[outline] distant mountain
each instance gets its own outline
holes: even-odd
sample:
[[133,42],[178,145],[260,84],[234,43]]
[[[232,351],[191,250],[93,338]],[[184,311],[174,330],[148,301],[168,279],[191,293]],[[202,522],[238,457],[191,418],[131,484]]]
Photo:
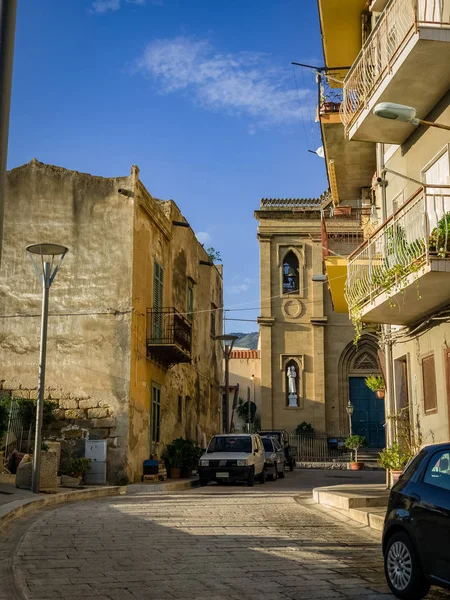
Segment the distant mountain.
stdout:
[[246,348],[256,350],[258,347],[258,342],[259,332],[246,333],[238,332],[234,332],[229,335],[239,336],[234,345],[238,347]]

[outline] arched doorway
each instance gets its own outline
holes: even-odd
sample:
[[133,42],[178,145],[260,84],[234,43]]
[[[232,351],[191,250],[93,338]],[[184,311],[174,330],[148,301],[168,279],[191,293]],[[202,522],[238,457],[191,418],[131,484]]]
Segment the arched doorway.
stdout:
[[385,444],[385,414],[384,399],[379,399],[376,394],[367,388],[364,381],[367,376],[373,374],[380,374],[380,369],[378,361],[378,346],[376,337],[367,333],[360,338],[357,348],[351,343],[345,349],[341,356],[339,369],[341,382],[340,388],[343,392],[341,399],[341,410],[347,422],[347,431],[349,428],[346,407],[349,399],[354,407],[352,419],[352,433],[364,436],[367,440],[369,448],[383,448]]

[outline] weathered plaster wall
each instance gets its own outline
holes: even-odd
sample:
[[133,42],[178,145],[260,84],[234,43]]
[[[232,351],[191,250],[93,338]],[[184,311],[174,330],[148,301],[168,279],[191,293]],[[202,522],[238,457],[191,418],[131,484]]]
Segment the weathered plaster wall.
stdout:
[[[257,407],[257,415],[261,416],[261,361],[259,356],[254,358],[243,358],[232,356],[229,363],[230,381],[230,386],[234,386],[239,383],[239,397],[247,401],[248,387],[250,390],[250,400],[255,403]],[[235,414],[234,417],[234,423],[238,429],[242,429],[246,423]],[[234,393],[230,393],[230,416],[232,407]],[[235,355],[241,353],[245,356],[246,350],[240,352],[236,349]],[[254,376],[253,382],[252,375]]]
[[[130,425],[129,437],[130,451],[130,478],[137,481],[142,473],[142,462],[153,452],[160,455],[167,443],[180,436],[202,443],[218,430],[220,422],[219,404],[222,375],[222,357],[220,347],[211,334],[211,303],[219,308],[223,306],[221,268],[199,264],[199,260],[208,261],[208,256],[197,240],[192,229],[174,226],[171,221],[186,221],[173,201],[160,201],[152,197],[139,182],[136,187],[135,206],[133,280],[133,316]],[[188,277],[194,282],[194,315],[192,321],[192,363],[180,364],[166,369],[146,357],[146,311],[153,306],[153,273],[155,257],[164,268],[164,306],[173,307],[187,317],[187,289]],[[150,448],[150,418],[151,382],[161,386],[161,442],[154,448]],[[222,314],[220,309],[216,316],[216,336],[221,333]]]
[[132,201],[118,194],[118,187],[129,187],[131,178],[101,178],[33,161],[8,173],[3,253],[0,274],[0,377],[5,389],[14,390],[15,396],[36,397],[39,350],[41,295],[40,284],[26,256],[25,245],[42,241],[50,241],[68,246],[69,251],[51,289],[47,356],[46,395],[58,404],[56,430],[74,424],[89,432],[91,439],[109,438],[109,479],[113,482],[126,463],[131,321],[131,277]]

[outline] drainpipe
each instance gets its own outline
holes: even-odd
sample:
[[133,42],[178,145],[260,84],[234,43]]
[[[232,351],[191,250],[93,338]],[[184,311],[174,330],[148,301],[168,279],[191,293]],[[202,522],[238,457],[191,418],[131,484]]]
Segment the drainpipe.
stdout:
[[[396,401],[394,389],[394,369],[392,347],[391,328],[390,324],[384,324],[383,326],[385,349],[385,361],[386,389],[385,402],[386,424],[385,430],[386,432],[386,444],[389,448],[395,441],[395,432],[394,423],[390,416],[396,413]],[[385,184],[386,172],[384,158],[384,143],[377,143],[376,151],[377,167],[377,171],[381,179],[380,187],[381,193],[382,222],[386,220],[387,216],[386,182]],[[386,474],[387,478],[387,486],[390,487],[390,474],[387,470]]]

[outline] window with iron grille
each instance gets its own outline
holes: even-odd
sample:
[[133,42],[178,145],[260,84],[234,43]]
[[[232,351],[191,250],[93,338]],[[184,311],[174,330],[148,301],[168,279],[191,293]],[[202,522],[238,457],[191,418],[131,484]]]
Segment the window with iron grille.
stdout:
[[155,384],[152,384],[151,389],[151,439],[152,445],[160,441],[160,430],[161,408],[160,404],[161,396],[161,390],[159,386]]
[[422,361],[423,393],[424,397],[424,412],[433,412],[437,410],[436,376],[435,373],[435,360],[434,355],[429,355],[431,356],[424,357]]

